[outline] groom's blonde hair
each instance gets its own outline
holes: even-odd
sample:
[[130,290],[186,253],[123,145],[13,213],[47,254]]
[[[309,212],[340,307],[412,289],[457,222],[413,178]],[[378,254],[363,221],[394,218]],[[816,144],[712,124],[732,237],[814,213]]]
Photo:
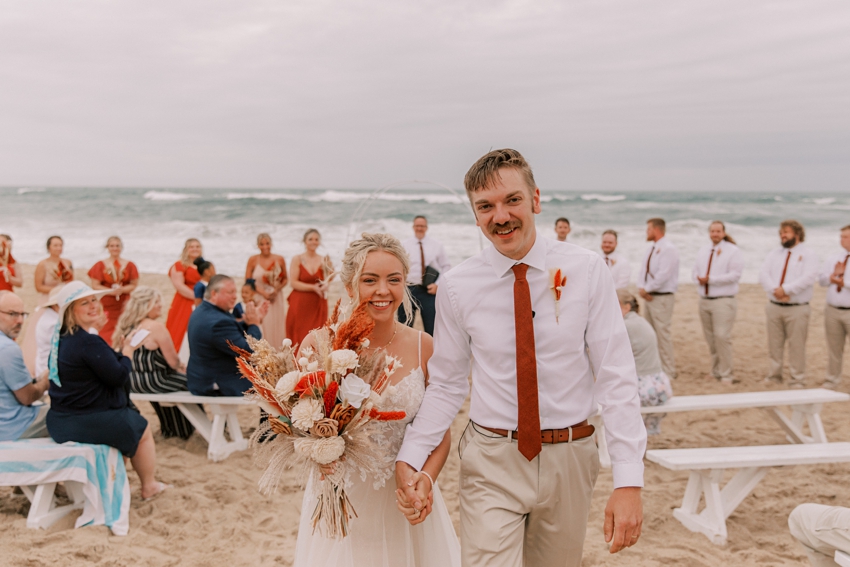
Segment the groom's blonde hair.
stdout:
[[359,286],[358,285],[368,253],[379,251],[383,251],[393,255],[401,262],[403,274],[405,281],[403,298],[402,303],[407,323],[413,320],[413,310],[410,296],[406,283],[406,279],[409,272],[410,264],[408,254],[399,240],[393,235],[382,233],[362,233],[361,238],[352,242],[345,252],[342,262],[340,277],[343,284],[352,295],[352,306],[355,307],[360,304]]
[[473,164],[466,174],[464,181],[465,188],[470,199],[472,198],[472,194],[499,180],[499,170],[503,168],[512,168],[519,172],[532,195],[536,189],[536,185],[530,165],[518,151],[513,149],[500,149],[488,152]]

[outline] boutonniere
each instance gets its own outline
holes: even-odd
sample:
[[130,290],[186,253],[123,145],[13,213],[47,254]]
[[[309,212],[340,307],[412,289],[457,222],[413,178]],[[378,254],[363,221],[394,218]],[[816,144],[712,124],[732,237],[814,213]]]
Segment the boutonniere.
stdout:
[[610,261],[610,265],[612,266],[616,265],[617,261],[614,259],[609,259]]
[[563,286],[566,284],[567,278],[562,272],[560,268],[553,268],[549,270],[550,274],[550,288],[553,291],[555,299],[555,305],[556,323],[559,323],[559,318],[560,312],[559,305]]
[[719,257],[720,254],[721,256],[722,250],[723,249],[717,249],[716,253],[715,255]]
[[801,254],[798,258],[798,262],[802,262],[803,261],[803,257]]

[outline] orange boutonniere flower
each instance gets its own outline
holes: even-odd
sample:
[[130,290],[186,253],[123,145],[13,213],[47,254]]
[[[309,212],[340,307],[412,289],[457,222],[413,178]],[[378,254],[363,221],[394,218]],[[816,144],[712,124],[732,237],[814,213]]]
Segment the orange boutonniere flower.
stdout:
[[561,268],[554,268],[549,270],[550,274],[550,287],[553,291],[555,299],[555,305],[556,323],[559,323],[560,308],[559,307],[563,286],[566,284],[567,278],[562,272]]
[[718,249],[715,254],[717,256],[721,255],[722,251],[722,249]]

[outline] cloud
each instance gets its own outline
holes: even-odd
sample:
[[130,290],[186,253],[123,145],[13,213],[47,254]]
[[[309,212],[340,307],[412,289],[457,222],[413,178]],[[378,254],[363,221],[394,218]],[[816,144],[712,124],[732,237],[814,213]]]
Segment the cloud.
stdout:
[[258,187],[369,187],[400,178],[432,178],[458,187],[467,166],[491,147],[513,146],[527,154],[541,183],[563,189],[709,189],[721,186],[803,189],[807,179],[816,179],[821,190],[842,188],[850,168],[850,119],[846,118],[850,7],[841,2],[621,2],[427,1],[415,3],[373,2],[154,2],[139,3],[66,2],[9,3],[0,22],[0,124],[0,184]]

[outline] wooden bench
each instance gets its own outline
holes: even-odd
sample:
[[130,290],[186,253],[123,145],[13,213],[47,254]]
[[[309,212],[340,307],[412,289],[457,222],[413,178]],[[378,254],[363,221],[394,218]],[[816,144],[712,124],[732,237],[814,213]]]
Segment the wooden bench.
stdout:
[[[216,462],[224,460],[231,454],[248,448],[248,440],[243,437],[238,419],[238,408],[244,406],[254,406],[255,402],[241,396],[196,396],[188,392],[176,392],[161,394],[153,394],[131,393],[131,400],[155,402],[165,407],[176,406],[194,426],[198,432],[208,443],[208,458]],[[213,416],[212,422],[199,404],[205,405]],[[229,435],[229,441],[225,435],[225,424]]]
[[[737,507],[755,487],[772,467],[813,464],[840,463],[850,463],[850,443],[810,443],[791,445],[672,449],[647,451],[646,459],[671,470],[686,470],[691,472],[681,507],[674,509],[673,516],[691,531],[704,534],[714,543],[720,545],[725,544],[727,537],[726,520]],[[720,489],[725,469],[741,469]],[[705,499],[705,507],[699,514],[697,510],[703,495]]]
[[[791,443],[824,443],[828,442],[820,415],[824,403],[843,402],[850,401],[850,394],[819,388],[813,389],[771,391],[683,396],[675,396],[662,405],[641,407],[641,414],[671,413],[697,411],[709,411],[757,408],[765,410],[779,425],[785,431]],[[605,467],[611,467],[601,418],[598,414],[590,420],[598,429],[597,439],[600,453],[600,463]],[[790,406],[791,412],[790,417],[781,410],[782,406]],[[809,436],[803,432],[803,424],[808,424]]]
[[[74,527],[89,525],[106,525],[118,536],[127,535],[129,528],[130,491],[123,458],[118,450],[104,445],[94,445],[69,442],[60,445],[48,438],[0,442],[0,486],[19,486],[31,503],[26,523],[28,528],[48,528],[60,519],[75,510],[83,510]],[[58,505],[55,490],[59,482],[63,483],[71,504]]]

